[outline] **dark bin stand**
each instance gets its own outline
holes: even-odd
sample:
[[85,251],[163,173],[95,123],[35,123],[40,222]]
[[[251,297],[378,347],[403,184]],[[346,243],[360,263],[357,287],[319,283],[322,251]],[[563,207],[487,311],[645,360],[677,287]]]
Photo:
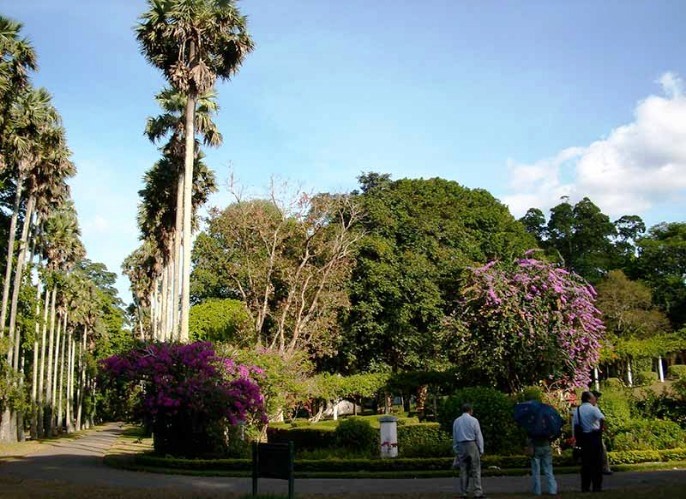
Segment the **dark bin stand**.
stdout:
[[258,491],[258,477],[283,479],[288,480],[288,499],[294,499],[294,446],[292,441],[285,443],[260,443],[254,442],[252,450],[252,493],[253,497],[257,495]]

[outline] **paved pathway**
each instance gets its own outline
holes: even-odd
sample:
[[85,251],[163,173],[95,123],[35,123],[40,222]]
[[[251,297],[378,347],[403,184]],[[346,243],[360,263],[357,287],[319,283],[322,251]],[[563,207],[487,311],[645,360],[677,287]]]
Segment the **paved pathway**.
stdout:
[[[62,440],[47,445],[38,452],[18,460],[0,465],[0,475],[22,479],[55,480],[84,485],[145,489],[173,489],[177,491],[186,491],[190,494],[233,492],[240,493],[250,493],[252,481],[248,478],[202,477],[167,475],[114,469],[103,465],[102,458],[122,432],[119,424],[108,424],[90,431],[80,438],[73,440]],[[424,479],[296,479],[295,486],[296,492],[329,495],[351,493],[361,497],[374,494],[391,493],[414,494],[421,493],[452,493],[456,482],[450,478],[428,478]],[[683,484],[686,491],[686,470],[630,472],[617,473],[605,480],[606,488],[624,488],[644,485]],[[483,479],[484,490],[489,494],[504,493],[527,493],[529,489],[529,477],[487,477]],[[286,493],[286,481],[260,478],[260,493]],[[579,475],[558,475],[559,490],[579,490]]]

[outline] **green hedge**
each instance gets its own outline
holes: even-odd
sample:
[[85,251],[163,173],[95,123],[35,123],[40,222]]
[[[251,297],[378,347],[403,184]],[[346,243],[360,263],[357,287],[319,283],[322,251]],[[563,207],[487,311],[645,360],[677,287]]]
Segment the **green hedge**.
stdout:
[[300,449],[319,449],[332,447],[335,442],[335,428],[327,426],[298,427],[294,428],[274,427],[268,427],[267,432],[268,443],[276,443],[293,441],[296,451]]
[[686,446],[686,431],[681,428],[678,424],[672,421],[655,419],[649,420],[633,420],[622,426],[617,430],[610,442],[611,449],[617,451],[643,451],[682,448]]
[[[437,458],[354,459],[295,460],[295,472],[357,472],[441,470],[449,470],[453,460],[452,456]],[[170,458],[148,455],[137,455],[134,460],[137,465],[180,470],[217,471],[249,471],[251,467],[251,459],[219,459],[215,460]],[[654,462],[686,461],[686,448],[665,450],[631,451],[608,452],[611,464],[634,464]],[[506,469],[526,469],[531,465],[527,456],[495,456],[483,455],[481,466],[485,469],[493,468]],[[554,466],[573,466],[571,451],[567,450],[561,455],[553,455]]]
[[676,379],[686,379],[686,365],[680,364],[676,364],[668,367],[668,377]]
[[337,426],[334,432],[336,446],[340,449],[352,450],[357,451],[365,455],[374,455],[380,447],[380,434],[379,430],[372,428],[368,420],[355,418],[351,418],[343,421]]
[[641,371],[637,372],[635,377],[634,384],[636,386],[645,386],[650,385],[657,381],[658,381],[658,373],[648,370],[646,371]]
[[398,449],[400,457],[448,457],[452,455],[452,439],[446,432],[441,429],[439,423],[425,423],[421,424],[410,424],[402,426],[398,426]]
[[184,470],[225,471],[230,470],[241,471],[252,470],[252,459],[189,459],[165,457],[147,454],[140,454],[135,456],[134,460],[136,464],[146,466],[173,469]]

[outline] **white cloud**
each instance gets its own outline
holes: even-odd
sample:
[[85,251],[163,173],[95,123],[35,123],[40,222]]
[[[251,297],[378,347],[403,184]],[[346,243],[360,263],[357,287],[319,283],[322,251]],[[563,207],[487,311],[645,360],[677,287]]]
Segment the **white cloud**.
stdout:
[[587,196],[610,216],[643,213],[650,209],[686,199],[686,97],[683,92],[683,82],[676,74],[667,72],[656,81],[661,85],[664,96],[652,95],[637,104],[633,122],[614,129],[607,138],[594,142],[588,146],[567,148],[551,158],[544,159],[528,165],[509,162],[511,194],[502,198],[516,217],[521,217],[531,206],[546,210],[559,203],[561,196],[569,196],[571,203]]

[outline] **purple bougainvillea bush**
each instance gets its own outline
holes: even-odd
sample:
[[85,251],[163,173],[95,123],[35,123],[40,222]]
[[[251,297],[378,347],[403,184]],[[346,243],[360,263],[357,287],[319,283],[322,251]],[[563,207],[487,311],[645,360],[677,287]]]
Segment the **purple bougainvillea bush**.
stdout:
[[135,416],[152,426],[155,450],[160,453],[190,457],[222,454],[228,443],[229,430],[239,424],[261,424],[266,422],[263,399],[258,382],[263,373],[258,367],[235,364],[231,359],[219,357],[210,342],[199,342],[188,344],[162,343],[145,344],[124,354],[112,356],[102,361],[102,379],[106,385],[126,390],[139,389],[140,396],[134,409]]
[[526,257],[511,263],[495,261],[471,270],[462,289],[457,312],[449,322],[449,330],[454,333],[451,339],[459,362],[474,375],[505,390],[516,391],[525,386],[543,383],[550,388],[567,388],[588,385],[592,368],[598,362],[600,345],[604,330],[600,312],[594,305],[596,293],[592,286],[579,276],[549,263]]

